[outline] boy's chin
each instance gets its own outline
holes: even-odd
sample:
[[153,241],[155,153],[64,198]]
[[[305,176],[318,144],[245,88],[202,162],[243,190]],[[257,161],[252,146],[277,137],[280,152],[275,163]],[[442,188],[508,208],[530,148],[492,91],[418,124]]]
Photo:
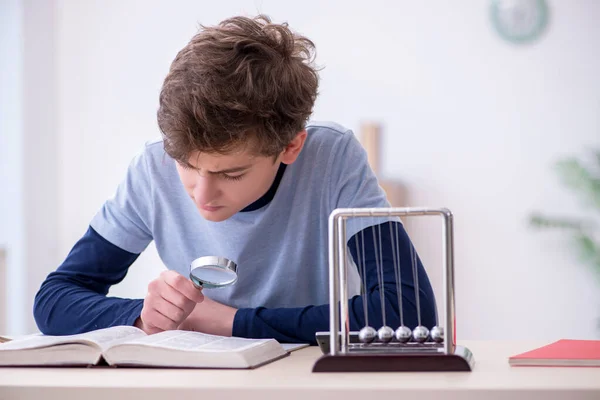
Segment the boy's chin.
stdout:
[[214,212],[210,212],[202,209],[198,209],[202,217],[207,220],[213,222],[221,222],[231,217],[234,213],[231,213],[230,209],[226,208],[224,208]]

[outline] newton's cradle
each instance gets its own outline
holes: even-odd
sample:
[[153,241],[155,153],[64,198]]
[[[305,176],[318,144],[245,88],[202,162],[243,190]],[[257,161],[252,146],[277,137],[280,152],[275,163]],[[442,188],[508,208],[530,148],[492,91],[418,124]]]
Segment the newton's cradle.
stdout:
[[[455,304],[453,238],[453,215],[447,208],[391,208],[346,208],[334,210],[329,217],[328,226],[329,240],[330,332],[317,332],[316,338],[323,354],[313,366],[313,372],[419,371],[472,371],[474,364],[473,353],[468,349],[455,343]],[[348,262],[346,226],[349,218],[400,217],[404,216],[440,216],[442,220],[443,272],[443,315],[437,326],[429,327],[421,325],[421,321],[416,250],[411,244],[411,259],[418,321],[417,326],[412,329],[404,325],[403,316],[398,234],[394,235],[390,223],[390,233],[400,314],[400,326],[394,327],[386,326],[385,302],[381,298],[382,327],[369,327],[367,306],[363,304],[365,325],[359,332],[349,330],[347,266]],[[379,285],[383,288],[382,267],[375,250]],[[356,265],[364,278],[365,263],[364,255],[358,257]],[[356,240],[377,240],[373,226],[373,238],[354,236]]]

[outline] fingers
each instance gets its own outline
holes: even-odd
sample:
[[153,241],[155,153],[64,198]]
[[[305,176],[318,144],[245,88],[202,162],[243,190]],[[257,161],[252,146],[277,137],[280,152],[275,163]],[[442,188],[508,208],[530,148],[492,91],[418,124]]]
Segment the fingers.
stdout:
[[143,324],[143,329],[146,333],[150,334],[168,330],[174,329],[175,323],[164,315],[151,306],[146,307],[146,303],[142,310],[141,317]]
[[[188,311],[191,307],[185,307],[188,309],[182,309],[168,301],[156,293],[149,292],[144,301],[141,318],[145,326],[166,330],[176,329],[179,324],[189,315],[190,311]],[[194,303],[188,300],[189,303],[195,304]]]
[[186,307],[187,309],[183,309],[163,299],[158,299],[152,303],[154,310],[165,317],[165,323],[170,324],[170,325],[163,329],[174,329],[170,326],[178,326],[188,316],[191,311],[189,311],[190,307]]
[[168,270],[161,273],[161,278],[171,287],[183,295],[190,300],[196,303],[200,303],[205,299],[201,291],[193,285],[193,283],[188,279],[187,279],[177,272]]
[[174,271],[165,271],[156,279],[150,282],[140,318],[145,331],[150,334],[166,330],[177,329],[179,325],[183,322],[194,309],[195,305],[205,300],[202,292],[194,286],[192,282],[186,279],[181,275]]
[[[194,308],[197,303],[196,301],[190,299],[168,284],[162,276],[150,283],[148,292],[153,294],[159,298],[161,298],[177,307],[185,312],[189,312]],[[195,289],[199,292],[197,296],[196,300],[203,300],[204,297],[201,291]]]
[[[162,310],[170,313],[165,316],[171,316],[174,321],[184,319],[193,309],[197,303],[189,299],[177,291],[167,284],[165,283],[158,288],[157,295],[163,299],[165,304],[163,308],[159,309],[162,313]],[[170,304],[173,307],[169,307]]]

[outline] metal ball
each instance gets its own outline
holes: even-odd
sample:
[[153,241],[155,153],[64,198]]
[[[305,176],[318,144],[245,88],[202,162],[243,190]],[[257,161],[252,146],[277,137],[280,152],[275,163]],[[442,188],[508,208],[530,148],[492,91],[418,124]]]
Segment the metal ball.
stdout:
[[443,327],[438,326],[434,326],[431,330],[430,333],[432,340],[438,343],[440,343],[444,341],[444,331]]
[[383,326],[378,330],[377,334],[379,341],[386,343],[390,342],[393,339],[394,335],[394,331],[391,327],[387,326]]
[[429,335],[429,331],[426,327],[422,326],[417,326],[413,331],[413,337],[416,342],[422,343],[426,341]]
[[369,326],[364,326],[359,332],[359,339],[361,343],[371,343],[377,336],[377,332],[374,328]]
[[408,327],[404,326],[400,326],[395,332],[395,334],[396,340],[402,343],[406,343],[411,340],[412,335],[412,331]]

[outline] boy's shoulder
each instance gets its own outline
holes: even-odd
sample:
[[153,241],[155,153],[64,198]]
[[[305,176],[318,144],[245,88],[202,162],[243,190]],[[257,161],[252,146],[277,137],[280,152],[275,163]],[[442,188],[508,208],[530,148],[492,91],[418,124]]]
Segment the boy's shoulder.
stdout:
[[358,141],[352,130],[338,123],[329,121],[311,121],[306,125],[307,137],[307,146],[314,149],[323,147],[338,148],[346,147],[351,141]]
[[162,138],[158,137],[158,138],[151,139],[146,141],[143,148],[145,153],[146,152],[155,153],[159,154],[163,154],[164,152],[164,142]]
[[311,121],[307,123],[306,128],[307,132],[311,135],[320,136],[324,138],[335,139],[339,139],[344,137],[348,135],[352,135],[353,133],[351,130],[338,123],[330,121]]
[[135,180],[139,177],[146,177],[151,175],[156,179],[158,175],[165,175],[165,179],[171,179],[173,174],[176,173],[174,162],[165,151],[163,138],[151,138],[143,142],[138,150],[133,156],[129,166],[129,172]]
[[157,138],[153,138],[145,141],[138,152],[135,156],[136,159],[144,160],[147,165],[152,164],[164,164],[165,161],[170,158],[165,151],[164,147],[164,143],[163,138],[159,137]]

